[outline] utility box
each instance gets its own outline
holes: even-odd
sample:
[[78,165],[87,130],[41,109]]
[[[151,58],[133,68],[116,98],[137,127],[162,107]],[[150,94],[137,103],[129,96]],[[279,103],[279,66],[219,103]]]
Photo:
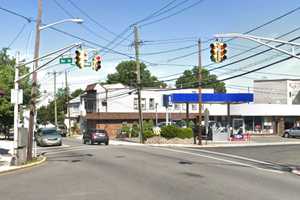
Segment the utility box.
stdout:
[[19,128],[18,131],[19,129],[18,134],[18,148],[27,147],[28,145],[28,129],[26,128]]

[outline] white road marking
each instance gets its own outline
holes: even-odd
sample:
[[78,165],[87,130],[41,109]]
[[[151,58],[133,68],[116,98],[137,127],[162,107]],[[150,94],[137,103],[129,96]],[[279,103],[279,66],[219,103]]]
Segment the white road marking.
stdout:
[[155,148],[157,148],[168,151],[172,151],[174,152],[187,154],[196,156],[203,157],[207,158],[224,162],[238,165],[248,167],[254,168],[260,170],[272,172],[281,174],[284,172],[276,170],[268,169],[261,168],[254,165],[244,163],[236,161],[234,161],[222,158],[219,158],[212,156],[200,154],[186,151],[172,149],[157,147]]
[[239,159],[253,162],[261,164],[270,165],[274,166],[274,164],[267,162],[254,159],[245,157],[244,156],[240,156],[232,154],[229,154],[217,152],[205,150],[195,149],[191,149],[191,150],[200,152],[212,154],[224,156],[228,157],[235,158]]

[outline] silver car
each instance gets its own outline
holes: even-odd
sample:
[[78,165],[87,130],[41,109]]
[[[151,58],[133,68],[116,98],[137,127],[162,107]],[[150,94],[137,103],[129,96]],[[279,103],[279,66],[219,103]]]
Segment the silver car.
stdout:
[[44,129],[39,129],[35,134],[35,138],[38,146],[61,146],[62,144],[62,138],[61,134],[56,130],[58,129],[52,128],[42,128]]
[[282,135],[286,138],[291,137],[300,137],[300,127],[292,127],[294,128],[287,129],[284,131],[284,135]]

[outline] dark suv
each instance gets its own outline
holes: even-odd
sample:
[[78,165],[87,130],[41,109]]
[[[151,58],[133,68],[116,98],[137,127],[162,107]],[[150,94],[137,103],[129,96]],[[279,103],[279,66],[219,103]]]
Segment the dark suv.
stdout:
[[91,145],[96,143],[101,144],[101,143],[105,143],[105,145],[108,145],[109,143],[109,137],[107,131],[103,129],[93,129],[88,131],[83,134],[83,144],[89,144]]

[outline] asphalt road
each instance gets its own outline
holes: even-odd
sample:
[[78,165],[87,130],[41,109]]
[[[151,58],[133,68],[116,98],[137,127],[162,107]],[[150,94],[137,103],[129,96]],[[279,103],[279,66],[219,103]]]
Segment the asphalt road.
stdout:
[[300,192],[300,177],[287,172],[259,161],[226,156],[214,153],[182,148],[165,148],[138,146],[114,146],[82,145],[77,141],[66,141],[71,147],[47,148],[41,149],[47,154],[48,160],[44,165],[10,174],[0,176],[0,199],[11,200],[83,200],[105,199],[109,200],[160,199],[166,200],[211,199],[228,199],[232,200],[239,199],[247,200],[252,199],[295,199],[299,200]]

